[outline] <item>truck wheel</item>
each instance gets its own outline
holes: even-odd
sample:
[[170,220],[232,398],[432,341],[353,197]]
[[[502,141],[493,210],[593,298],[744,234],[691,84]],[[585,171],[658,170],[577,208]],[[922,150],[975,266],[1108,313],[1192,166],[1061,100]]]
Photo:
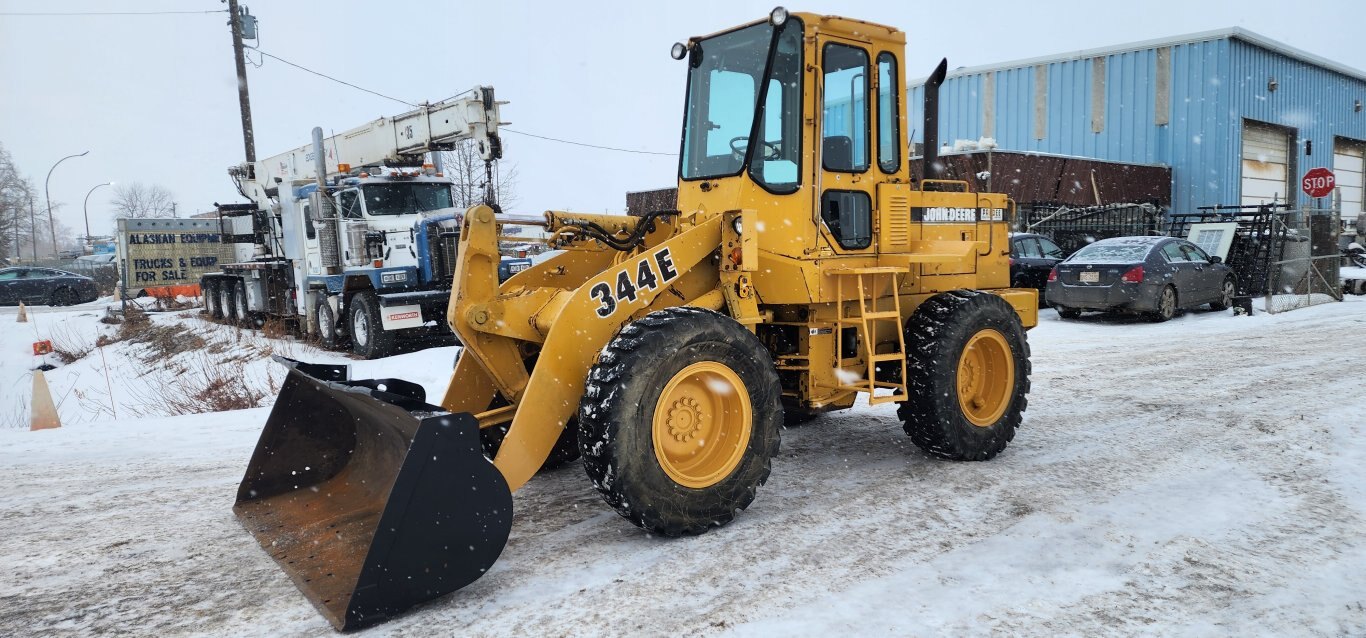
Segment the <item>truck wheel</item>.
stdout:
[[218,295],[218,287],[216,279],[206,279],[201,281],[201,295],[203,299],[206,314],[212,319],[222,319],[222,308],[219,302]]
[[395,339],[393,332],[384,330],[381,322],[378,299],[373,292],[367,291],[355,294],[349,302],[348,325],[354,352],[366,359],[374,359],[387,356],[392,353]]
[[605,348],[590,371],[579,411],[579,445],[588,475],[610,506],[638,526],[669,537],[700,533],[729,522],[752,502],[758,489],[770,475],[770,460],[778,451],[782,413],[780,384],[770,355],[754,334],[727,316],[705,309],[677,307],[654,312],[624,327]]
[[229,323],[236,323],[239,319],[236,312],[234,279],[225,278],[220,280],[218,284],[219,300],[222,310],[222,317]]
[[264,323],[257,314],[252,312],[249,308],[245,280],[239,279],[235,281],[234,290],[234,301],[236,305],[234,315],[238,322],[247,327],[258,328]]
[[954,460],[987,461],[1003,450],[1013,438],[1027,404],[1030,368],[1028,343],[1018,316],[1008,303],[996,295],[975,291],[958,291],[936,295],[921,305],[906,325],[906,345],[908,353],[908,400],[902,402],[898,411],[905,431],[916,445],[933,457]]
[[316,305],[315,314],[315,320],[318,330],[319,339],[323,346],[330,349],[339,346],[343,340],[338,333],[335,314],[325,299],[320,299]]

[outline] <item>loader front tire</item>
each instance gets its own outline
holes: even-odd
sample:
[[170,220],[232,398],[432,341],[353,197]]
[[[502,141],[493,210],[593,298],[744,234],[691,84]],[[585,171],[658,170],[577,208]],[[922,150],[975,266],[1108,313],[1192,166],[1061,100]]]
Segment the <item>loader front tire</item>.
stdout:
[[589,374],[579,411],[579,445],[588,475],[609,505],[633,523],[654,533],[672,537],[698,534],[727,523],[752,502],[758,489],[769,477],[771,458],[777,454],[783,415],[780,384],[770,355],[755,335],[726,315],[698,308],[676,307],[654,312],[626,325],[604,349]]
[[982,461],[993,458],[1011,442],[1027,404],[1030,368],[1028,344],[1019,317],[1008,303],[997,295],[975,291],[956,291],[937,295],[923,303],[908,322],[905,335],[908,358],[908,399],[901,403],[898,414],[914,444],[933,457],[952,460]]

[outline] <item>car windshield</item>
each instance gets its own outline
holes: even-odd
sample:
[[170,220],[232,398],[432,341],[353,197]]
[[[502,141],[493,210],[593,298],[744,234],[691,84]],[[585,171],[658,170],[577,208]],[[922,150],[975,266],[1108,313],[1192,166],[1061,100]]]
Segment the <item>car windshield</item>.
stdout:
[[369,184],[362,187],[365,203],[365,213],[375,216],[413,214],[453,207],[450,185],[434,183],[396,183],[394,184]]
[[1130,263],[1143,261],[1151,248],[1152,244],[1128,243],[1094,243],[1083,248],[1066,261],[1073,263]]

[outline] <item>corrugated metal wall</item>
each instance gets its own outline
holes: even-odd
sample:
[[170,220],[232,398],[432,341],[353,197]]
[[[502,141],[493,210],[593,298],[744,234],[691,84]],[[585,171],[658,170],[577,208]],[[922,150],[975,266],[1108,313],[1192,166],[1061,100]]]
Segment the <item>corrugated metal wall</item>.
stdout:
[[[1297,173],[1316,166],[1331,166],[1334,135],[1366,141],[1366,113],[1353,111],[1356,98],[1366,100],[1366,82],[1276,53],[1237,39],[1228,38],[1105,55],[1102,70],[1095,68],[1096,58],[1057,60],[1035,67],[1013,68],[949,77],[941,92],[940,141],[946,146],[960,139],[977,140],[988,129],[1000,148],[1096,158],[1122,162],[1169,165],[1173,170],[1173,211],[1186,212],[1199,206],[1237,202],[1239,198],[1241,131],[1243,117],[1293,128],[1299,132]],[[923,141],[923,85],[908,89],[913,141]],[[1170,60],[1170,94],[1160,99],[1158,88],[1166,83],[1158,68],[1158,60]],[[983,100],[992,97],[993,123],[984,127]],[[1103,95],[1105,103],[1101,113],[1093,112],[1092,95]],[[1306,138],[1314,141],[1313,156],[1304,156]],[[1277,91],[1267,91],[1268,78],[1277,77]],[[1046,91],[1039,91],[1035,80],[1046,76]],[[1155,111],[1165,101],[1170,113],[1159,114]],[[1044,98],[1044,113],[1037,113],[1038,97]],[[1098,92],[1092,84],[1099,79],[1105,83]],[[982,94],[986,85],[995,96]]]

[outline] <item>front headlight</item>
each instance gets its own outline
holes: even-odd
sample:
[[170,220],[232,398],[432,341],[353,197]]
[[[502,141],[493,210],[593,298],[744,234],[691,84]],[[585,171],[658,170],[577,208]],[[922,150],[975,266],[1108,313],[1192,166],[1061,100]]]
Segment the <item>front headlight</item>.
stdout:
[[734,232],[738,235],[738,234],[742,234],[743,228],[742,217],[737,216],[733,220],[732,224]]
[[676,60],[681,60],[686,57],[688,48],[683,42],[676,42],[671,49],[671,57]]
[[787,10],[782,6],[778,6],[771,11],[770,18],[770,23],[775,27],[780,27],[787,21],[789,14]]

